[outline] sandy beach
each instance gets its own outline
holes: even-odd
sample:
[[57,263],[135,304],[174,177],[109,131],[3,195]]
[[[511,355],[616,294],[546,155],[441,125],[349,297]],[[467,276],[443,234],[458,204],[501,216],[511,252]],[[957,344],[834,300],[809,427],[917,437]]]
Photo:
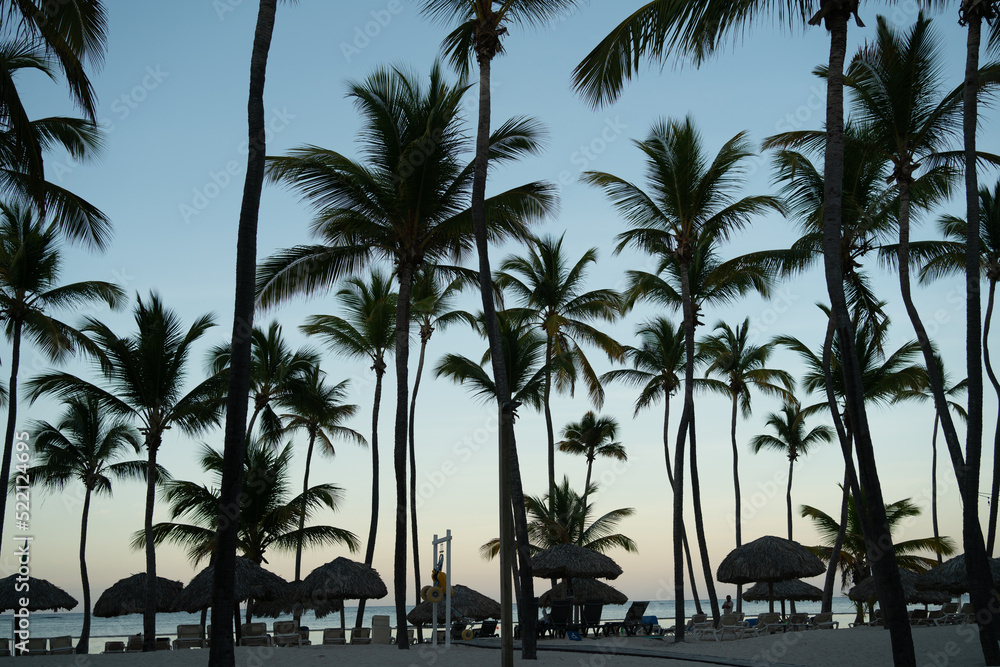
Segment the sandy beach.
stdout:
[[[858,628],[827,631],[798,632],[738,640],[693,642],[675,646],[671,640],[642,637],[588,639],[576,642],[565,640],[542,640],[539,644],[539,660],[535,662],[521,661],[516,652],[514,664],[565,665],[600,667],[605,665],[646,666],[653,664],[671,666],[702,664],[786,667],[790,665],[817,667],[880,667],[891,664],[889,633],[881,629]],[[403,652],[394,646],[315,646],[300,648],[237,648],[237,665],[244,667],[326,666],[332,663],[358,666],[453,667],[500,662],[499,640],[481,640],[477,645],[454,644],[450,649],[421,644]],[[969,626],[913,628],[918,667],[970,667],[984,664],[975,630]],[[139,655],[42,656],[33,659],[32,664],[104,667],[140,664],[158,667],[191,667],[207,665],[208,651],[192,649]]]

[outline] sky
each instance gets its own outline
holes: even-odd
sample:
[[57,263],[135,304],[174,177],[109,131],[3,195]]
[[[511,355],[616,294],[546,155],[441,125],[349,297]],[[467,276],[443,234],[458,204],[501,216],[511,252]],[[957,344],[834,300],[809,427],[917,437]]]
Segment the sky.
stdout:
[[[66,246],[62,281],[103,280],[118,283],[134,298],[155,291],[188,325],[201,314],[214,313],[216,325],[199,343],[187,371],[190,386],[205,376],[205,352],[228,338],[232,320],[236,234],[246,159],[246,110],[249,62],[257,6],[245,0],[186,0],[172,4],[108,0],[108,48],[103,68],[90,68],[106,145],[100,159],[82,165],[56,153],[45,161],[50,179],[88,199],[108,214],[115,227],[114,243],[104,255]],[[493,126],[512,116],[535,116],[548,130],[545,152],[495,172],[489,191],[543,178],[559,184],[561,210],[535,231],[560,236],[571,259],[596,246],[600,259],[589,271],[588,288],[622,288],[628,268],[653,268],[649,258],[630,251],[613,254],[613,239],[625,226],[603,194],[578,182],[583,170],[601,170],[641,183],[643,165],[633,140],[643,139],[656,119],[692,117],[712,154],[738,132],[747,131],[753,143],[781,131],[821,128],[825,106],[824,85],[811,71],[826,61],[829,41],[825,31],[755,29],[699,69],[680,63],[644,65],[615,104],[594,111],[570,90],[573,67],[640,2],[583,2],[575,9],[538,28],[513,27],[493,68]],[[265,101],[269,156],[309,143],[354,156],[359,122],[345,85],[389,64],[427,75],[450,26],[430,22],[412,0],[350,2],[280,4],[267,69]],[[420,546],[424,581],[429,577],[432,535],[453,531],[453,581],[497,596],[499,565],[481,560],[477,548],[497,534],[497,461],[495,412],[460,386],[424,373],[416,416]],[[673,599],[671,504],[663,462],[661,405],[633,417],[635,389],[611,384],[601,413],[617,418],[628,462],[596,461],[597,513],[630,506],[636,513],[619,527],[638,543],[638,553],[610,552],[625,572],[614,584],[633,599]],[[931,410],[926,404],[871,408],[869,413],[885,500],[914,499],[925,512],[896,533],[902,540],[930,535]],[[729,403],[721,397],[698,396],[698,458],[708,546],[714,568],[734,546]],[[783,284],[768,302],[754,296],[705,313],[703,334],[719,320],[735,326],[748,317],[759,344],[788,333],[819,349],[826,325],[816,304],[827,299],[822,274],[815,270]],[[744,542],[766,534],[785,535],[787,459],[777,452],[750,453],[746,443],[780,406],[773,399],[753,396],[753,416],[738,425]],[[123,483],[92,505],[87,554],[93,598],[114,581],[145,569],[143,553],[129,548],[133,533],[142,528],[144,485]],[[82,600],[78,563],[81,495],[76,488],[57,495],[32,489],[33,575],[49,579]],[[346,495],[340,509],[315,518],[366,538],[370,514],[370,451],[339,442],[335,458],[314,458],[311,481],[340,484]],[[964,295],[960,280],[914,288],[918,306],[951,371],[964,377]],[[292,191],[265,185],[260,212],[258,259],[308,239],[309,212]],[[831,443],[798,460],[794,470],[793,502],[837,513],[844,465],[839,448]],[[392,570],[394,488],[391,463],[394,376],[390,370],[380,412],[381,509],[374,565],[389,583]],[[525,493],[541,496],[546,486],[544,417],[522,407],[516,429]],[[324,352],[322,367],[332,381],[350,380],[350,401],[360,408],[350,425],[370,439],[373,380],[369,366]],[[168,431],[158,459],[177,479],[210,482],[195,460],[201,443],[222,449],[222,429],[194,438]],[[332,294],[316,294],[257,315],[261,325],[277,319],[292,346],[316,345],[297,330],[308,315],[338,313]],[[794,223],[769,213],[725,247],[726,255],[787,246],[798,235]],[[29,75],[17,80],[32,117],[77,113],[62,82]],[[866,4],[864,29],[849,28],[849,54],[874,33],[877,12],[902,29],[916,21],[916,3]],[[965,36],[950,12],[934,19],[951,82],[958,86],[964,69]],[[877,293],[888,302],[893,349],[913,338],[893,276],[872,265]],[[486,343],[459,327],[435,333],[427,349],[429,368],[448,351],[479,359]],[[960,541],[960,503],[954,476],[944,458],[939,473],[941,532]],[[553,397],[552,410],[556,431],[591,410],[585,391]],[[157,550],[157,574],[186,582],[198,571],[176,546]],[[747,195],[775,193],[768,155],[758,155],[748,165]],[[135,331],[130,311],[59,312],[70,323],[94,314],[122,335]],[[638,323],[661,312],[644,305],[607,329],[621,341],[632,345]],[[42,400],[18,410],[18,431],[35,419],[58,420],[59,403]],[[556,453],[556,473],[581,488],[586,470],[583,459]],[[22,380],[52,367],[30,347],[22,356]],[[347,552],[337,548],[305,552],[304,573]],[[267,566],[288,579],[293,575],[293,555],[268,551]],[[982,113],[980,146],[997,145],[994,109]],[[800,376],[803,369],[793,354],[777,347],[771,364]],[[12,520],[4,528],[0,572],[12,572]],[[295,435],[292,480],[301,480],[306,439]],[[991,443],[997,402],[987,389],[984,440]],[[796,513],[794,539],[815,545],[816,532]],[[468,132],[474,132],[476,86],[466,94]],[[71,360],[64,368],[99,382],[93,367]],[[587,349],[599,373],[614,367],[596,351]],[[493,267],[518,248],[491,248]],[[927,239],[932,233],[928,215],[913,236]],[[160,502],[154,520],[168,520],[167,505]],[[0,357],[9,369],[10,347],[5,342]],[[717,584],[719,594],[735,594],[735,586]],[[938,212],[961,212],[958,199]],[[986,172],[980,183],[992,183],[997,173]],[[988,446],[982,469],[993,466]],[[477,295],[461,303],[475,310]]]

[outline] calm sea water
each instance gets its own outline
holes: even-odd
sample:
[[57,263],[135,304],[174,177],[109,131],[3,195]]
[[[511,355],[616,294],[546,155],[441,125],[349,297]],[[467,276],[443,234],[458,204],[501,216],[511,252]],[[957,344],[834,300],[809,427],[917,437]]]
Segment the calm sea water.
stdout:
[[[91,618],[91,652],[101,652],[107,640],[123,640],[129,635],[142,632],[143,620],[140,614],[114,618]],[[31,636],[46,637],[69,635],[78,638],[82,629],[83,614],[71,612],[36,612],[31,614]],[[200,614],[176,613],[157,614],[157,636],[175,636],[177,624],[200,624]],[[324,628],[340,627],[339,614],[335,613],[318,620],[310,611],[303,615],[301,624],[310,628],[312,643],[320,643]],[[654,615],[663,620],[663,625],[673,625],[674,602],[661,600],[650,602],[645,614]],[[838,597],[833,600],[833,613],[844,629],[854,618],[854,606],[848,598]],[[367,605],[363,625],[370,628],[372,615],[389,615],[391,625],[395,627],[395,608],[390,606],[375,606]],[[629,605],[605,605],[602,616],[604,620],[622,620]],[[743,602],[743,612],[749,617],[768,611],[768,604]],[[11,636],[13,615],[0,615],[0,636]],[[816,613],[821,609],[819,602],[803,602],[796,605],[797,612]],[[356,615],[356,607],[346,607],[345,614],[347,628],[353,627]],[[689,600],[685,605],[686,615],[690,616],[697,612],[694,602]],[[704,612],[709,613],[708,601],[702,600]],[[275,620],[292,620],[289,615]],[[259,619],[267,622],[270,628],[272,619]]]

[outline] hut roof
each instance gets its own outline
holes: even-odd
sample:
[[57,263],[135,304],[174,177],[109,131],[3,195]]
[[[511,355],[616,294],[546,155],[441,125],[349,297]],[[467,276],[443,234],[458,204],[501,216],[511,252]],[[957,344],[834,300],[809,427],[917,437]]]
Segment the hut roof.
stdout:
[[535,554],[531,559],[533,575],[541,578],[564,577],[600,578],[615,579],[622,573],[622,569],[609,557],[597,551],[571,544],[560,544]]
[[[462,585],[454,585],[451,602],[453,619],[464,618],[477,621],[481,621],[490,618],[499,619],[501,611],[500,603],[472,589]],[[433,614],[432,603],[424,601],[417,605],[406,615],[407,621],[415,625],[426,625],[431,623]],[[438,607],[438,621],[442,624],[445,620],[445,606],[442,602]]]
[[[28,598],[29,602],[27,609],[31,611],[67,609],[71,610],[78,604],[77,600],[60,588],[43,579],[28,577],[26,582],[22,578],[20,582],[16,580],[20,575],[14,574],[0,580],[0,612],[19,609],[19,602],[21,598]],[[28,586],[27,590],[17,590],[19,583],[22,587],[26,583]]]
[[294,593],[294,598],[309,608],[321,608],[330,601],[349,599],[375,599],[385,597],[388,593],[387,587],[375,569],[361,563],[342,557],[338,557],[332,561],[315,569],[299,583]]
[[[244,601],[249,599],[264,600],[283,598],[289,596],[289,585],[285,580],[244,557],[236,556],[234,588],[234,601]],[[180,592],[174,602],[175,608],[180,611],[195,612],[211,605],[214,576],[214,566],[210,565],[193,578],[189,584]]]
[[[809,601],[822,601],[823,591],[817,587],[797,579],[793,579],[773,583],[773,600]],[[744,601],[769,601],[769,587],[767,582],[760,582],[745,591],[742,596]]]
[[[620,605],[625,604],[628,600],[627,596],[613,587],[600,581],[593,579],[576,578],[572,582],[573,604],[581,605],[592,599],[600,599],[606,604],[613,604]],[[545,606],[551,604],[551,600],[567,598],[567,582],[562,581],[539,597],[539,604]]]
[[765,536],[736,548],[728,554],[719,566],[717,572],[717,579],[722,582],[740,584],[759,582],[776,582],[822,574],[826,571],[826,567],[820,559],[799,543],[775,536]]
[[[911,571],[901,570],[900,575],[905,601],[909,603],[942,604],[949,602],[952,596],[948,592],[937,590],[922,590],[915,587],[919,576]],[[871,598],[877,599],[874,577],[869,577],[853,587],[848,593],[849,598],[856,601],[865,601]]]
[[[120,580],[104,591],[94,605],[93,612],[95,617],[112,617],[144,612],[146,595],[146,573],[139,573]],[[176,597],[184,587],[183,582],[157,577],[157,612],[168,612],[173,611]]]
[[[917,576],[915,586],[919,589],[942,590],[957,594],[968,592],[969,591],[964,554],[955,557],[936,567]],[[1000,558],[989,558],[990,569],[994,585],[1000,585]]]

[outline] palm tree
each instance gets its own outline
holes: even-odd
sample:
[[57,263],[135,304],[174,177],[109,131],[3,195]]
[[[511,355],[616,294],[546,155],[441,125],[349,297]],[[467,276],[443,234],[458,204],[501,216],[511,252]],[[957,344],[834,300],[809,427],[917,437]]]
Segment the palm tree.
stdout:
[[[874,542],[891,541],[890,529],[883,515],[883,501],[862,393],[861,380],[852,344],[851,319],[843,283],[841,230],[844,153],[843,95],[848,23],[852,16],[860,27],[859,1],[818,0],[818,9],[816,1],[734,0],[704,0],[698,3],[652,0],[624,19],[574,70],[574,86],[594,107],[614,100],[645,55],[662,62],[677,54],[690,56],[698,65],[716,52],[722,44],[742,38],[748,25],[768,15],[789,28],[798,28],[807,19],[810,26],[824,25],[831,35],[827,76],[826,135],[824,167],[823,248],[825,274],[834,326],[845,349],[843,356],[853,418],[861,478],[874,507],[868,534]],[[894,665],[915,665],[911,633],[897,570],[890,550],[884,550],[874,557],[874,570],[892,639]],[[674,640],[683,641],[683,632]]]
[[[684,343],[684,331],[665,318],[657,317],[640,324],[636,333],[641,343],[640,347],[624,346],[625,357],[632,363],[633,369],[615,369],[600,376],[602,383],[620,381],[631,386],[640,388],[640,393],[635,402],[634,416],[644,409],[653,405],[662,397],[664,404],[664,415],[662,435],[667,476],[671,492],[675,489],[669,444],[670,400],[681,386],[680,374],[685,370]],[[702,613],[686,531],[682,524],[681,531],[683,547],[697,613]]]
[[56,426],[42,420],[29,425],[37,463],[19,477],[26,477],[31,483],[56,492],[63,492],[74,480],[81,483],[85,489],[83,501],[80,540],[80,568],[84,599],[84,616],[80,639],[75,650],[79,654],[87,653],[90,635],[91,603],[90,587],[86,561],[86,549],[89,515],[92,494],[112,496],[112,480],[126,481],[146,478],[144,462],[140,460],[122,460],[133,450],[136,455],[140,452],[141,440],[137,431],[125,421],[114,417],[108,418],[102,413],[99,403],[93,397],[69,399],[66,403],[66,410]]
[[[987,305],[982,330],[983,361],[987,375],[1000,400],[1000,382],[993,367],[989,350],[989,338],[995,302],[996,287],[1000,277],[1000,180],[991,191],[984,187],[978,192],[980,267],[981,277],[986,279],[988,287]],[[917,241],[910,244],[911,258],[923,264],[919,274],[921,283],[948,276],[964,276],[968,233],[968,226],[965,219],[950,215],[943,215],[938,220],[938,231],[947,240],[929,243]],[[994,436],[994,466],[990,502],[990,510],[986,548],[987,554],[993,554],[996,536],[998,503],[1000,499],[1000,413]]]
[[561,452],[585,457],[587,464],[587,471],[581,503],[586,506],[591,483],[592,466],[597,457],[611,458],[621,461],[627,461],[627,455],[623,444],[614,441],[617,436],[618,422],[614,417],[597,417],[593,411],[588,411],[579,422],[567,423],[562,432],[563,440],[558,443]]
[[[254,407],[247,428],[247,438],[251,436],[257,417],[261,416],[261,434],[266,441],[278,438],[282,429],[281,421],[275,409],[276,405],[291,397],[302,385],[303,378],[311,373],[319,363],[319,355],[312,349],[290,350],[282,335],[280,323],[273,320],[265,331],[255,326],[251,333],[251,377],[250,394]],[[209,350],[209,373],[214,374],[228,370],[231,359],[231,343],[224,343]]]
[[[289,497],[292,448],[290,444],[278,451],[259,441],[252,441],[247,444],[242,482],[244,502],[237,520],[239,540],[237,544],[240,554],[258,564],[267,562],[265,555],[269,549],[294,553],[303,543],[310,547],[327,548],[341,545],[353,552],[360,546],[357,537],[349,531],[329,525],[303,526],[304,521],[323,508],[336,511],[343,500],[343,489],[333,484],[327,483],[306,488],[301,495]],[[223,454],[203,444],[199,461],[203,469],[214,477],[215,483],[211,486],[185,481],[172,481],[167,486],[166,497],[170,505],[170,521],[156,524],[152,533],[154,544],[171,543],[186,547],[189,560],[195,565],[218,550],[216,525],[219,502],[218,483],[221,479],[224,463]],[[134,549],[143,548],[147,542],[145,532],[136,531],[131,545]],[[248,605],[246,622],[250,622],[250,609]],[[178,518],[186,518],[190,523],[177,522]]]
[[[382,392],[382,380],[387,367],[385,357],[393,351],[398,296],[392,289],[391,277],[373,269],[367,281],[353,276],[346,281],[346,286],[336,293],[345,317],[326,315],[312,315],[300,328],[305,334],[319,337],[332,352],[351,358],[371,360],[375,376],[375,384],[372,415],[371,451],[372,455],[372,508],[370,526],[365,555],[365,565],[372,565],[377,534],[379,505],[379,478],[378,423]],[[365,600],[361,600],[355,626],[361,628]]]
[[[156,460],[165,430],[176,425],[185,433],[197,435],[218,423],[220,403],[219,397],[224,390],[226,378],[222,375],[209,377],[184,395],[185,369],[193,345],[213,326],[212,315],[200,316],[185,332],[179,317],[164,305],[155,292],[145,301],[139,296],[134,311],[136,334],[120,337],[94,317],[87,317],[82,332],[88,335],[99,356],[95,364],[105,379],[107,389],[65,372],[49,372],[33,378],[28,384],[31,401],[43,395],[52,395],[64,399],[76,397],[93,398],[107,413],[139,422],[147,452],[147,482],[144,524],[144,535],[152,536],[156,486],[158,481]],[[152,539],[146,539],[147,602],[144,617],[144,651],[155,650],[156,578],[155,548]]]
[[250,61],[250,76],[248,96],[248,144],[247,167],[237,233],[234,310],[231,344],[230,376],[226,404],[224,463],[219,502],[219,545],[213,582],[212,624],[221,629],[210,639],[210,662],[221,667],[235,667],[235,651],[233,639],[228,629],[234,626],[234,584],[238,535],[236,522],[226,518],[229,513],[239,513],[239,498],[247,424],[247,398],[251,384],[251,336],[254,318],[257,230],[266,159],[265,113],[263,100],[267,62],[276,14],[277,0],[260,0]]
[[[0,464],[0,479],[9,480],[14,448],[22,338],[26,336],[38,346],[43,354],[54,360],[60,359],[69,351],[90,348],[89,341],[76,330],[51,316],[49,311],[59,308],[81,308],[102,300],[115,310],[122,305],[124,293],[118,286],[100,281],[86,281],[59,286],[58,281],[62,265],[62,255],[53,225],[47,225],[29,209],[13,204],[0,203],[0,317],[6,337],[11,343],[11,359],[7,398],[7,420],[4,439],[3,458]],[[0,533],[3,526],[7,496],[0,493]]]
[[[506,419],[504,410],[511,402],[508,380],[503,375],[500,328],[492,293],[492,275],[489,261],[486,204],[486,185],[490,159],[489,140],[491,129],[491,69],[493,59],[503,52],[503,38],[509,31],[507,25],[540,25],[577,4],[577,0],[507,0],[495,8],[492,0],[423,0],[423,12],[440,22],[458,21],[458,26],[444,39],[443,48],[450,61],[465,77],[474,58],[479,69],[479,96],[474,177],[471,195],[471,209],[479,266],[479,281],[484,317],[493,361],[493,372],[496,384],[501,448],[509,452],[500,458],[509,466],[514,529],[521,547],[518,551],[522,597],[518,606],[523,626],[522,659],[536,659],[536,611],[533,605],[533,583],[527,541],[527,522],[512,418]],[[503,641],[502,654],[505,665],[512,661],[512,630],[506,572],[511,571],[513,545],[505,539],[506,547],[501,555],[503,617],[501,621],[501,635],[511,639]],[[501,483],[501,530],[506,539],[511,531],[507,530],[506,487]]]
[[[522,307],[536,319],[537,325],[546,335],[546,366],[557,355],[570,355],[587,385],[591,400],[598,409],[603,403],[604,393],[600,382],[578,341],[585,341],[596,346],[612,359],[619,359],[622,353],[620,345],[609,336],[588,323],[593,320],[616,321],[623,304],[620,295],[613,290],[605,289],[583,292],[583,285],[587,267],[597,262],[597,248],[588,249],[575,264],[570,267],[562,247],[564,235],[556,239],[550,236],[530,239],[528,252],[523,256],[510,256],[501,265],[495,282],[500,288],[512,291]],[[555,480],[555,440],[550,403],[553,377],[546,376],[544,407],[548,446],[549,497],[554,496]],[[571,395],[575,387],[570,377],[556,376],[556,389],[568,389]]]
[[752,438],[749,443],[751,450],[755,453],[768,449],[785,453],[789,461],[788,483],[786,496],[787,502],[787,519],[788,539],[793,540],[792,517],[792,502],[791,495],[794,465],[799,456],[804,456],[815,446],[821,443],[833,441],[833,429],[826,425],[816,426],[807,431],[805,423],[806,415],[798,401],[785,401],[779,413],[769,413],[764,424],[774,430],[774,434],[760,434]]
[[[379,70],[363,82],[350,84],[350,94],[362,114],[365,163],[360,164],[334,152],[310,146],[295,149],[289,156],[271,159],[268,170],[270,180],[295,187],[318,212],[312,229],[327,244],[281,251],[264,265],[258,291],[264,305],[297,293],[307,293],[330,286],[339,277],[379,257],[393,262],[399,285],[399,305],[396,315],[396,378],[397,402],[393,459],[396,476],[397,505],[394,576],[397,617],[405,615],[406,513],[406,453],[408,414],[408,355],[410,320],[410,293],[415,273],[425,262],[459,261],[471,250],[472,222],[466,203],[474,178],[474,167],[460,158],[470,144],[464,132],[460,105],[467,87],[447,84],[437,63],[431,69],[429,87],[422,87],[414,75],[396,68]],[[529,183],[491,198],[489,231],[494,239],[525,238],[528,224],[550,213],[554,203],[550,184]],[[490,139],[490,151],[497,162],[513,160],[538,151],[538,128],[531,120],[517,119],[504,124]],[[406,648],[406,634],[399,635],[399,647]],[[310,264],[302,271],[303,260]]]
[[[785,371],[768,368],[767,364],[772,348],[768,346],[757,346],[750,341],[749,317],[743,323],[734,330],[727,324],[721,321],[716,325],[713,333],[700,341],[698,348],[698,356],[709,365],[705,369],[706,380],[701,384],[705,388],[731,398],[731,436],[735,498],[735,531],[737,548],[742,544],[741,529],[741,499],[739,478],[737,432],[738,409],[745,419],[751,415],[751,387],[771,396],[787,397],[795,384],[790,374]],[[737,612],[741,612],[742,598],[742,585],[737,589]],[[719,379],[707,378],[714,373]]]
[[[674,477],[675,596],[678,641],[683,640],[683,571],[681,529],[683,510],[683,478],[684,444],[694,416],[693,394],[696,320],[695,295],[706,298],[706,289],[692,290],[692,276],[705,277],[716,247],[756,216],[769,210],[781,211],[780,203],[771,196],[752,196],[736,199],[731,190],[742,182],[740,165],[751,156],[745,134],[741,133],[728,140],[714,157],[709,157],[691,118],[681,121],[660,121],[654,124],[647,139],[634,143],[644,153],[651,195],[625,180],[606,173],[585,172],[582,178],[585,182],[602,188],[628,223],[630,229],[618,235],[618,252],[631,245],[661,258],[662,267],[673,272],[678,278],[685,333],[685,401],[677,436]],[[704,571],[714,618],[718,619],[718,608],[697,497],[698,489],[693,486],[696,524]],[[756,286],[766,292],[766,281]],[[676,290],[671,289],[666,292],[676,297]],[[695,287],[708,288],[699,282]]]

